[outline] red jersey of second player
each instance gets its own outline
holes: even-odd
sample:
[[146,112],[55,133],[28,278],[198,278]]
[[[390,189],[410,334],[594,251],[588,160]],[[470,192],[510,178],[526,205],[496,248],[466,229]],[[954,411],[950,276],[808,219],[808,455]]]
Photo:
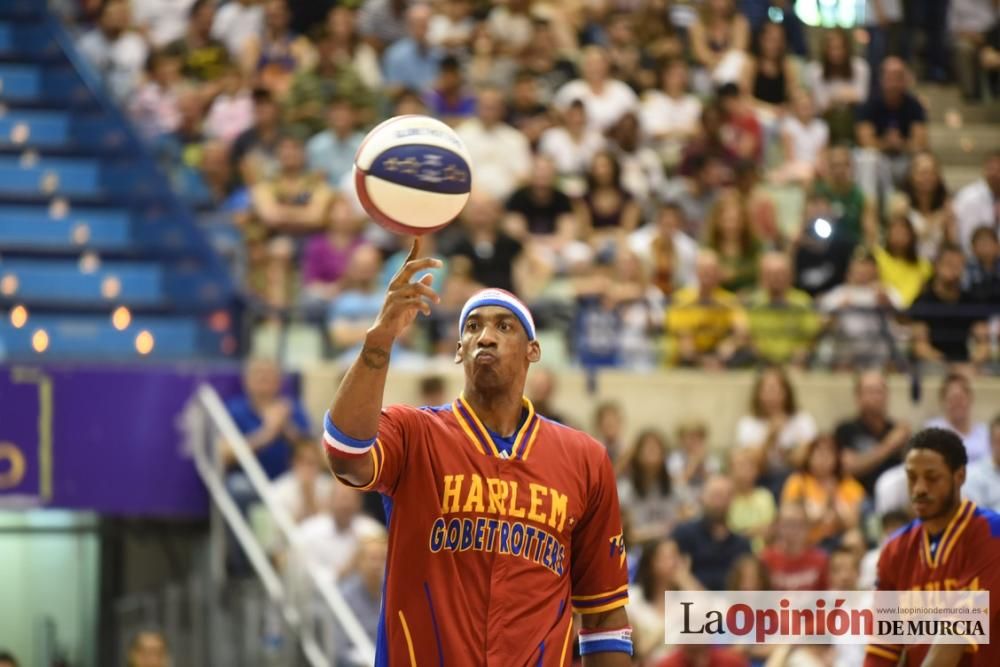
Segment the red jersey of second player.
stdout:
[[376,665],[428,665],[563,666],[572,659],[572,612],[595,613],[623,606],[627,603],[627,571],[614,472],[605,448],[587,435],[538,416],[525,398],[525,418],[516,435],[509,457],[503,459],[491,436],[466,401],[460,398],[449,406],[435,408],[389,407],[381,413],[377,441],[371,452],[375,466],[375,477],[365,488],[383,493],[388,516],[389,550]]
[[[977,590],[1000,591],[1000,515],[990,510],[978,507],[968,500],[963,500],[958,511],[934,545],[921,520],[915,520],[897,532],[884,546],[877,566],[877,589],[939,591]],[[897,665],[901,653],[906,652],[907,665],[921,665],[930,648],[926,645],[898,645],[875,644],[867,646],[865,667],[888,667]],[[959,667],[997,667],[1000,663],[1000,638],[991,637],[991,644],[967,647]],[[1000,606],[991,598],[990,617],[991,632],[996,627],[1000,616]]]

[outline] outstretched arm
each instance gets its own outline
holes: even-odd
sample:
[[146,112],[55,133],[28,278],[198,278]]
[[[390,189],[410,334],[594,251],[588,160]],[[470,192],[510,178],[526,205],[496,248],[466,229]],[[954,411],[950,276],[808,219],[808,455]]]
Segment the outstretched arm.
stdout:
[[[417,259],[420,249],[420,239],[416,238],[405,262],[390,283],[382,308],[374,324],[367,332],[359,358],[351,366],[337,390],[329,411],[328,437],[331,425],[345,440],[366,441],[373,439],[377,432],[392,344],[421,312],[428,316],[431,311],[430,302],[437,303],[440,299],[430,286],[431,278],[429,274],[416,282],[409,282],[416,272],[442,266],[440,260],[429,258]],[[370,483],[374,474],[371,456],[338,456],[327,447],[327,458],[333,473],[350,483],[360,486]]]

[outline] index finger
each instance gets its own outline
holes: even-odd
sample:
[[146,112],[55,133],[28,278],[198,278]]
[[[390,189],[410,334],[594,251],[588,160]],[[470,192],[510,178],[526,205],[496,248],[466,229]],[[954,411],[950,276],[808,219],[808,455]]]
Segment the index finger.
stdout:
[[391,280],[389,284],[394,284],[398,282],[402,275],[406,266],[418,256],[421,245],[421,238],[418,236],[414,236],[412,245],[408,254]]

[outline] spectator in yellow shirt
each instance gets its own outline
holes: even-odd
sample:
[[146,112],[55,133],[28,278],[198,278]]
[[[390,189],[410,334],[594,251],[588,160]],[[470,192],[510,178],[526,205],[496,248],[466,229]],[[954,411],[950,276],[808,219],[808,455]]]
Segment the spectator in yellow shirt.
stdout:
[[864,487],[844,471],[840,449],[830,434],[821,434],[810,443],[802,470],[791,475],[785,482],[781,495],[781,504],[801,503],[804,507],[811,526],[810,537],[812,543],[817,544],[825,539],[834,537],[858,525],[861,504],[865,496]]
[[909,219],[901,215],[894,215],[890,221],[886,230],[885,247],[877,246],[873,249],[873,255],[877,263],[880,280],[884,286],[894,288],[900,297],[903,308],[909,307],[920,293],[933,272],[932,264],[928,259],[918,256],[916,233]]
[[719,369],[729,365],[737,365],[747,358],[748,342],[746,315],[735,295],[720,287],[722,277],[718,256],[713,251],[702,251],[696,261],[696,285],[683,288],[676,292],[666,314],[666,327],[668,347],[667,358],[671,364]]
[[796,365],[805,365],[811,353],[814,340],[821,328],[821,321],[808,294],[792,287],[792,272],[790,260],[784,253],[770,252],[761,257],[759,286],[750,296],[747,307],[751,341],[757,357],[772,364],[792,363]]

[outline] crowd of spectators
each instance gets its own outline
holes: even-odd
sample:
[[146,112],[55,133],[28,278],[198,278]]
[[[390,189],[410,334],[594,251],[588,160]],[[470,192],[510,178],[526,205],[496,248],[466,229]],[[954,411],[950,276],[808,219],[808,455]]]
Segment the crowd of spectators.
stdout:
[[[366,220],[353,192],[352,161],[366,129],[393,114],[427,113],[452,125],[472,154],[475,190],[459,222],[427,239],[425,252],[445,259],[433,282],[443,301],[396,345],[394,365],[416,365],[453,351],[458,308],[483,284],[513,290],[532,305],[556,369],[562,344],[572,364],[645,370],[667,365],[709,369],[762,367],[743,414],[722,451],[708,448],[711,425],[697,421],[632,428],[621,404],[601,402],[589,424],[581,414],[558,414],[557,374],[550,368],[533,370],[527,392],[542,415],[586,428],[606,447],[618,470],[633,584],[629,608],[640,665],[857,665],[857,647],[756,647],[747,653],[663,645],[663,592],[672,589],[871,589],[880,540],[909,518],[902,450],[916,424],[889,412],[886,373],[920,364],[990,373],[1000,368],[1000,145],[986,148],[981,177],[957,191],[949,189],[929,134],[929,112],[915,82],[956,85],[968,104],[986,103],[1000,91],[1000,16],[994,0],[866,0],[857,30],[806,28],[789,0],[609,0],[602,2],[419,0],[85,0],[79,45],[234,271],[265,327],[292,315],[321,313],[332,357],[352,359],[380,306],[386,283],[405,258],[405,242]],[[299,527],[306,563],[336,582],[366,630],[375,636],[386,547],[379,503],[331,484],[302,406],[286,397],[277,365],[253,361],[230,410],[274,485],[275,497]],[[968,497],[1000,510],[1000,417],[989,425],[972,421],[972,384],[955,372],[941,385],[941,416],[929,423],[959,432],[969,452]],[[853,371],[856,412],[826,433],[800,404],[785,366]],[[242,510],[252,515],[256,495],[235,466],[226,481]],[[423,404],[446,403],[440,378],[423,382]],[[275,562],[291,571],[284,543],[265,538]]]
[[350,353],[404,242],[366,220],[353,192],[352,159],[366,129],[393,113],[429,113],[454,126],[472,155],[476,191],[460,221],[436,235],[431,251],[447,260],[434,285],[444,296],[438,317],[422,322],[400,346],[417,360],[449,350],[455,310],[481,284],[513,290],[538,309],[540,324],[576,364],[644,369],[665,365],[723,368],[775,363],[846,369],[856,365],[969,362],[990,373],[1000,367],[1000,242],[1000,151],[989,152],[979,179],[957,191],[949,190],[929,139],[927,106],[915,86],[917,79],[958,86],[970,104],[993,97],[1000,73],[998,9],[992,0],[867,0],[856,30],[806,28],[789,0],[664,0],[585,2],[435,0],[298,1],[294,0],[89,0],[83,3],[80,45],[229,262],[265,326],[298,313],[325,319],[330,355]]
[[[840,419],[826,431],[801,404],[794,384],[780,367],[770,365],[759,372],[731,433],[711,433],[720,426],[697,420],[636,424],[618,401],[598,402],[589,420],[577,410],[563,411],[557,375],[548,366],[533,368],[525,391],[540,414],[584,429],[606,447],[617,473],[631,584],[628,612],[635,631],[636,666],[663,667],[692,664],[785,667],[802,664],[853,667],[861,663],[860,646],[840,645],[820,650],[819,662],[799,662],[782,647],[760,646],[699,657],[702,648],[664,645],[664,592],[670,590],[872,590],[879,548],[888,534],[912,519],[903,459],[910,434],[923,427],[949,428],[962,438],[970,460],[963,496],[985,507],[1000,511],[1000,413],[989,423],[974,420],[975,395],[969,376],[954,372],[945,377],[938,392],[940,415],[921,422],[891,412],[887,374],[879,368],[854,373],[852,406],[836,412]],[[325,471],[316,438],[301,437],[294,416],[300,409],[281,389],[280,373],[273,363],[258,360],[247,364],[245,396],[231,399],[228,405],[273,482],[274,497],[296,524],[304,563],[289,563],[284,541],[264,538],[274,559],[293,578],[309,567],[336,583],[366,630],[375,637],[386,552],[386,534],[379,495],[358,493],[336,484]],[[420,380],[418,405],[439,405],[449,401],[443,377],[431,375]],[[353,665],[352,647],[340,636],[340,664]],[[231,488],[239,488],[240,471],[232,469],[228,480]],[[709,448],[710,437],[726,446]],[[259,420],[246,417],[247,412],[263,415]]]
[[[842,418],[829,432],[819,429],[813,416],[799,407],[794,386],[779,368],[769,367],[759,373],[744,415],[737,421],[734,433],[721,436],[726,448],[712,452],[704,446],[709,424],[679,424],[674,435],[661,430],[641,430],[628,447],[609,450],[619,472],[619,491],[629,550],[631,581],[629,611],[642,666],[673,667],[680,665],[743,666],[822,665],[844,667],[862,664],[864,646],[795,647],[749,646],[734,650],[664,645],[664,592],[675,590],[873,590],[879,549],[887,537],[912,518],[902,460],[910,433],[925,426],[951,429],[963,438],[970,461],[963,496],[985,507],[1000,507],[1000,413],[988,424],[972,419],[973,389],[967,375],[948,374],[939,391],[941,415],[920,424],[890,412],[886,376],[880,369],[857,372],[854,379],[854,413],[841,412]],[[605,414],[615,413],[617,428],[625,428],[627,416],[616,403],[598,406],[593,434],[603,442]]]

